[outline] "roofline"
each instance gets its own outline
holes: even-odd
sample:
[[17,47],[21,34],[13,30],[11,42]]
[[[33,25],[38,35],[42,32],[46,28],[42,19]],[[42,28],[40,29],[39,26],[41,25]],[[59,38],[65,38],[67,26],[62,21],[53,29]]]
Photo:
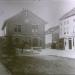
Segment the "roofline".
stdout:
[[2,29],[3,31],[5,27],[7,22],[17,15],[21,13],[23,11],[29,12],[28,11],[32,13],[33,14],[35,15],[33,16],[35,16],[42,20],[43,21],[44,21],[44,24],[48,24],[48,23],[42,19],[34,13],[32,12],[27,9],[24,10],[23,8],[23,10],[19,12],[13,16],[10,17],[6,20],[5,21],[2,27]]
[[6,20],[3,25],[1,29],[4,30],[4,29],[6,25],[6,21],[8,20]]
[[75,14],[70,15],[66,17],[64,16],[66,15],[75,9],[74,7],[73,9],[72,9],[61,17],[59,20],[63,20],[68,18],[74,16]]
[[75,16],[75,14],[68,16],[64,18],[60,18],[59,20],[64,20],[70,17]]

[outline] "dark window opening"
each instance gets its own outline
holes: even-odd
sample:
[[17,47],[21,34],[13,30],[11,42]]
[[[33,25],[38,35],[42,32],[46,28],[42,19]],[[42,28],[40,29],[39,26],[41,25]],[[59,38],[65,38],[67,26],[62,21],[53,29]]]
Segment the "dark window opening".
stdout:
[[65,41],[65,45],[66,47],[66,43]]
[[63,33],[66,34],[66,32]]
[[21,32],[21,25],[16,25],[15,29],[13,30],[16,32]]
[[72,49],[72,40],[69,40],[69,49]]
[[73,47],[74,45],[74,37],[73,39]]
[[21,25],[18,25],[18,32],[21,32]]

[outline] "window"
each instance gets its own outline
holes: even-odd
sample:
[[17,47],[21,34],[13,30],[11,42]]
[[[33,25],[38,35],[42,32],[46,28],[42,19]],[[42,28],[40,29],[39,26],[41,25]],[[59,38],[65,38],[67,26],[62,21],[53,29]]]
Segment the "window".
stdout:
[[13,30],[16,32],[21,32],[21,25],[16,25],[15,29]]
[[38,30],[36,29],[32,29],[32,32],[38,32]]
[[38,25],[32,25],[32,32],[38,32]]
[[35,29],[35,33],[36,32],[39,30]]
[[63,33],[66,34],[66,32]]
[[21,32],[21,25],[18,25],[18,32]]
[[66,34],[66,27],[64,27],[64,34]]
[[38,29],[38,25],[32,25],[33,30],[34,29]]
[[70,24],[69,23],[69,21],[67,19],[65,22],[64,20],[64,25]]
[[66,45],[66,40],[65,42],[65,47]]
[[73,47],[74,45],[74,37],[73,39]]
[[32,32],[34,32],[34,29],[32,29]]
[[64,34],[68,34],[69,32],[68,26],[65,26],[64,29]]

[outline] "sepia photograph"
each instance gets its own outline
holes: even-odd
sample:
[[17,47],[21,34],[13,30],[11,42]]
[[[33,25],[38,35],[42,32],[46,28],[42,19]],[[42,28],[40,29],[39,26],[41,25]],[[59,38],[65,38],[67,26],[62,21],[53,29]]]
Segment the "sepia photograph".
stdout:
[[0,0],[0,75],[75,75],[75,0]]

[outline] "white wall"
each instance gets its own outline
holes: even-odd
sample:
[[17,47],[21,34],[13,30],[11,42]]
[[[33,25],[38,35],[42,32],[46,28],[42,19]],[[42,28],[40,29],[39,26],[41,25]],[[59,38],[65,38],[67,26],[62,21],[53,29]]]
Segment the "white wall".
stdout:
[[[64,38],[64,42],[65,50],[69,49],[69,41],[68,43],[69,39],[70,38],[71,38],[72,44],[72,48],[74,51],[75,47],[75,16],[72,16],[68,18],[60,21],[60,35],[59,33],[60,38]],[[73,37],[74,39],[74,47],[73,44]],[[66,41],[66,46],[65,44]]]
[[[71,16],[73,17],[70,17],[66,19],[60,21],[60,38],[70,37],[71,36],[75,36],[75,32],[74,34],[75,30],[75,19],[74,21],[75,17],[75,16]],[[66,33],[66,34],[63,33],[67,32]]]

